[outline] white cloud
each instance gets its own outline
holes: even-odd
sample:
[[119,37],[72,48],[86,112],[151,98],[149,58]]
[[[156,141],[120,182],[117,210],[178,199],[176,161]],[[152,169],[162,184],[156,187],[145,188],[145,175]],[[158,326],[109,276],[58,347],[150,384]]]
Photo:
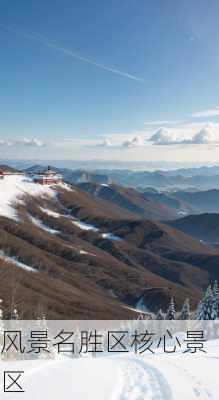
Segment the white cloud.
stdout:
[[25,138],[18,140],[13,143],[15,145],[21,145],[35,147],[43,147],[45,145],[44,142],[36,138],[31,139],[29,138]]
[[127,133],[123,133],[111,134],[111,137],[105,138],[102,142],[98,142],[93,140],[90,144],[86,143],[83,145],[86,147],[107,148],[114,149],[121,149],[121,147],[126,148],[141,147],[145,145],[146,145],[145,134],[145,132],[136,132],[132,134]]
[[111,141],[108,139],[104,139],[102,143],[99,144],[100,147],[110,147],[111,145]]
[[23,139],[8,141],[9,140],[0,139],[0,146],[5,146],[10,147],[15,146],[28,146],[37,147],[41,147],[45,146],[44,142],[40,140],[35,138],[31,139],[27,138],[23,138]]
[[160,129],[152,135],[149,139],[154,145],[173,145],[182,144],[186,145],[197,144],[215,144],[219,143],[219,130],[216,130],[215,125],[210,122],[202,127],[197,133],[190,135],[190,137],[186,137],[180,138],[176,133],[165,128]]
[[214,144],[219,143],[219,132],[215,130],[215,128],[213,124],[212,123],[208,123],[197,133],[192,137],[191,142],[193,144]]
[[139,136],[137,136],[131,139],[129,139],[122,143],[122,146],[127,148],[134,147],[143,146],[144,144],[144,140]]
[[0,146],[10,146],[13,144],[11,142],[6,140],[0,139]]
[[209,109],[199,112],[194,113],[190,116],[197,118],[208,117],[212,117],[219,116],[219,106]]
[[154,126],[158,125],[157,126],[161,125],[159,126],[168,125],[176,125],[182,123],[182,121],[174,120],[155,120],[157,121],[152,121],[144,122],[144,125]]
[[165,128],[161,128],[153,134],[149,139],[149,141],[153,142],[153,144],[160,145],[174,144],[178,143],[175,133]]

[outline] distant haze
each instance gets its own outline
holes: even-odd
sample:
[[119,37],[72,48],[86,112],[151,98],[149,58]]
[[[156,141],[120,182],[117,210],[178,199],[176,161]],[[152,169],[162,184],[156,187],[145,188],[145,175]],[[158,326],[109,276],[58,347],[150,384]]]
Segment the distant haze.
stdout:
[[134,161],[92,160],[85,161],[83,160],[79,161],[73,160],[44,160],[35,159],[31,160],[0,160],[0,164],[5,164],[13,167],[22,169],[27,168],[34,165],[46,165],[50,164],[59,168],[80,169],[90,170],[99,169],[117,169],[140,170],[169,170],[181,168],[190,168],[207,167],[218,166],[219,164],[201,163],[191,163],[156,161],[152,162],[148,161]]

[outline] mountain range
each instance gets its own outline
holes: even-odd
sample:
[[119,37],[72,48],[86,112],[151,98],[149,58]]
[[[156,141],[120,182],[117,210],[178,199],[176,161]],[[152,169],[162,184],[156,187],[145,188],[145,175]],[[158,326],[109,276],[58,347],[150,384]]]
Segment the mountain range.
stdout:
[[[147,189],[147,187],[162,190],[202,190],[219,189],[219,167],[215,166],[216,167],[208,167],[174,170],[162,171],[160,170],[154,171],[119,169],[102,169],[94,170],[76,169],[62,168],[60,167],[56,168],[64,177],[66,181],[73,184],[81,182],[112,183],[128,187],[132,187],[141,190]],[[34,172],[41,168],[41,165],[32,165],[25,170],[28,172]]]
[[219,214],[211,213],[213,214],[205,213],[198,215],[190,215],[183,218],[177,219],[179,220],[170,221],[168,224],[173,227],[179,229],[184,232],[203,242],[209,243],[215,246],[219,246]]
[[152,311],[157,311],[161,307],[166,307],[173,295],[179,308],[185,298],[189,297],[194,308],[197,304],[203,291],[210,281],[219,278],[219,249],[201,241],[193,232],[186,232],[180,221],[177,208],[153,199],[145,193],[113,183],[80,182],[76,184],[64,183],[49,187],[35,184],[30,175],[18,175],[16,170],[9,170],[14,173],[0,181],[0,271],[1,275],[0,284],[1,296],[8,313],[16,306],[23,318],[36,318],[41,309],[50,319],[115,319],[135,318],[138,312],[137,306],[139,301]]

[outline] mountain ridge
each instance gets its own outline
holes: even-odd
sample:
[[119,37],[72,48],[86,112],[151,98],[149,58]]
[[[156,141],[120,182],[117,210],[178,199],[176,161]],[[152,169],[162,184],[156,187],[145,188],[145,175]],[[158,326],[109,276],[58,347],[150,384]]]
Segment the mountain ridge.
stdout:
[[[4,303],[10,309],[15,302],[24,318],[32,318],[37,315],[37,310],[43,308],[48,318],[76,318],[80,319],[133,318],[138,314],[127,307],[134,308],[140,298],[144,298],[155,312],[160,306],[167,305],[171,296],[175,297],[177,306],[180,306],[186,297],[191,297],[191,303],[194,307],[200,298],[203,290],[210,280],[219,275],[216,266],[219,260],[219,252],[210,246],[204,244],[161,222],[137,217],[119,202],[113,197],[104,199],[82,189],[84,184],[73,185],[65,183],[48,187],[37,186],[28,177],[4,177],[14,185],[10,199],[10,212],[3,207],[5,193],[0,195],[0,271],[1,275],[0,286]],[[129,189],[112,185],[120,194],[134,197],[136,201],[142,201],[143,197]],[[101,190],[108,190],[108,186],[101,186]],[[150,201],[144,200],[150,205]]]

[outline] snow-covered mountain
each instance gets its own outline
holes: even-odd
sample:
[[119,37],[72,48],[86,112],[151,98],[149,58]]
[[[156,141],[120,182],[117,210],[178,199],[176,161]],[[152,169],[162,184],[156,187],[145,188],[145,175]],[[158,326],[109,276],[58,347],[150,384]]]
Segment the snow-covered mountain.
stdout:
[[5,175],[4,179],[0,180],[0,215],[13,219],[17,219],[16,207],[18,204],[22,204],[22,202],[26,196],[40,197],[49,198],[55,198],[56,192],[53,188],[49,186],[45,186],[38,184],[34,183],[33,179],[29,177],[24,175],[13,174],[11,175]]
[[[161,306],[167,307],[170,297],[174,296],[178,308],[186,297],[190,297],[192,306],[196,305],[204,289],[211,279],[219,278],[217,266],[219,259],[218,251],[162,223],[145,219],[144,215],[151,206],[147,199],[139,198],[138,193],[134,191],[126,191],[121,187],[113,185],[111,191],[109,186],[96,185],[96,190],[88,190],[81,185],[74,186],[65,182],[52,185],[43,185],[34,182],[31,176],[15,172],[0,179],[0,293],[7,313],[15,303],[23,318],[35,318],[41,309],[50,318],[131,318],[136,316],[135,308],[140,299],[142,303],[146,303],[147,309],[157,310]],[[144,210],[141,218],[130,206],[133,202]],[[103,193],[97,196],[103,190],[111,194],[107,196]],[[158,210],[156,203],[153,210]]]

